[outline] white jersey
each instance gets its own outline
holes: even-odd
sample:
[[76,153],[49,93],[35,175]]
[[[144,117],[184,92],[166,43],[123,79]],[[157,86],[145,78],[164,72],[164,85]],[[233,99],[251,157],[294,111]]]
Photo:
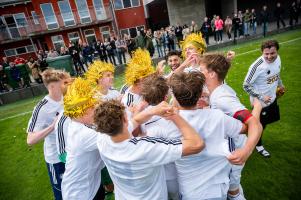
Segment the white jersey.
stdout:
[[271,98],[271,104],[276,98],[277,85],[282,85],[281,78],[280,79],[281,61],[279,55],[278,55],[276,59],[273,63],[267,63],[263,57],[263,56],[259,57],[250,67],[243,84],[244,89],[250,96],[252,102],[254,97],[257,97],[261,101],[264,108],[270,104],[265,104],[263,101],[263,96],[270,96]]
[[66,161],[66,153],[65,149],[68,131],[68,127],[71,120],[71,119],[63,114],[63,112],[59,114],[58,119],[55,125],[56,140],[57,154],[60,161],[65,163]]
[[97,147],[97,139],[101,134],[83,124],[79,123],[75,121],[71,120],[69,124],[68,131],[68,137],[66,143],[66,148],[67,156],[65,168],[65,172],[63,176],[62,185],[62,193],[63,199],[68,200],[92,200],[96,194],[100,186],[101,182],[101,170],[104,166],[99,154]]
[[130,88],[126,90],[122,98],[121,103],[127,108],[131,106],[132,105],[137,105],[141,100],[142,102],[142,96],[138,94],[131,92],[131,88]]
[[95,97],[106,101],[114,99],[117,100],[120,96],[121,95],[118,90],[112,88],[110,89],[109,89],[107,94],[106,95],[102,94],[99,90],[96,94]]
[[[40,131],[50,126],[53,122],[56,117],[59,113],[63,112],[63,108],[62,101],[57,102],[52,99],[47,95],[36,105],[33,112],[28,124],[27,132],[35,132]],[[58,158],[57,154],[56,141],[56,134],[54,129],[52,132],[51,132],[45,137],[44,142],[44,153],[45,161],[48,163],[53,164],[61,162]]]
[[115,200],[167,200],[167,192],[165,175],[163,165],[181,158],[182,152],[182,145],[181,140],[166,140],[162,138],[148,137],[140,137],[129,139],[119,143],[114,143],[108,135],[101,135],[98,141],[98,145],[99,151],[104,162],[114,183],[115,193]]
[[[242,123],[235,119],[226,115],[219,110],[211,109],[200,109],[198,110],[180,110],[180,114],[185,120],[191,124],[193,128],[197,131],[204,140],[206,144],[204,150],[197,154],[183,157],[175,162],[177,171],[180,190],[183,200],[197,200],[221,197],[226,190],[221,191],[221,185],[225,185],[228,186],[229,182],[229,176],[231,165],[227,160],[227,156],[230,155],[227,137],[237,137],[242,128]],[[177,131],[179,138],[181,135],[173,123],[169,121],[169,125],[166,124],[164,129],[158,129],[158,131],[168,131],[167,135],[170,133],[174,136]]]

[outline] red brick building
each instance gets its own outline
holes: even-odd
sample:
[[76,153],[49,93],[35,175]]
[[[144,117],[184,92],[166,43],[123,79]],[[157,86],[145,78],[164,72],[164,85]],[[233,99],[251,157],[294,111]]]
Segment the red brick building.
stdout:
[[0,3],[0,57],[6,56],[9,60],[13,60],[17,54],[26,59],[30,56],[36,56],[35,52],[40,49],[47,50],[55,48],[58,49],[62,46],[68,46],[69,41],[78,41],[78,39],[90,43],[97,40],[102,40],[118,33],[123,35],[124,33],[131,34],[132,37],[135,37],[139,28],[146,26],[143,2],[142,0],[2,0]]

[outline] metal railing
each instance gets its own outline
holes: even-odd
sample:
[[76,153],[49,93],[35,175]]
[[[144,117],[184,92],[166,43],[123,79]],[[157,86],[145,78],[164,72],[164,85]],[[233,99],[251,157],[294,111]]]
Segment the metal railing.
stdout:
[[[30,36],[38,35],[50,32],[54,32],[59,31],[70,29],[76,27],[82,27],[93,24],[97,24],[110,21],[113,19],[112,15],[111,6],[104,6],[102,10],[97,10],[94,8],[88,8],[88,10],[80,11],[74,11],[66,13],[55,13],[55,15],[51,16],[44,17],[44,16],[29,17],[24,20],[18,21],[13,24],[8,24],[4,23],[0,24],[0,43],[8,42],[11,40],[16,40],[28,38]],[[5,19],[3,16],[3,22]]]

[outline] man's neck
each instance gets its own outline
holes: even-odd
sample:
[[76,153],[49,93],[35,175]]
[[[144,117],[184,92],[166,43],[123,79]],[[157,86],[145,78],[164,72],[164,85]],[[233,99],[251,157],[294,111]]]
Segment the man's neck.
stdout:
[[179,105],[179,110],[194,110],[198,109],[197,106],[197,105],[190,107],[183,107]]
[[206,83],[206,85],[208,89],[210,94],[218,87],[223,84],[222,82],[215,80],[211,80],[213,81],[208,81],[208,83]]
[[130,89],[130,93],[131,92],[135,94],[138,94],[139,96],[140,91],[139,93],[139,88],[137,86],[133,85]]
[[118,134],[115,136],[111,136],[111,140],[115,143],[119,143],[131,138],[130,134],[127,129],[125,130],[123,130],[123,132],[119,134]]
[[62,93],[60,92],[49,90],[49,95],[48,96],[53,100],[58,102],[61,101],[62,97]]

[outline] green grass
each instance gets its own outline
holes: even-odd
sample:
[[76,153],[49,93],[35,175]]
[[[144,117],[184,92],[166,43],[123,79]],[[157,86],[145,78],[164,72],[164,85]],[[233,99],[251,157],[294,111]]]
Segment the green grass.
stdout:
[[[248,161],[242,175],[242,183],[246,197],[250,200],[268,199],[287,200],[300,199],[301,185],[301,138],[300,134],[301,126],[300,120],[301,110],[300,96],[301,58],[301,31],[297,30],[270,37],[277,39],[280,43],[285,42],[281,45],[279,53],[282,60],[282,68],[281,77],[288,91],[279,101],[281,112],[281,121],[268,126],[264,132],[263,140],[266,148],[269,150],[272,156],[270,159],[264,159],[254,152]],[[37,97],[32,99],[19,101],[19,102],[0,107],[0,141],[1,146],[0,157],[0,199],[19,200],[19,199],[28,200],[52,199],[52,193],[44,160],[42,142],[30,149],[26,144],[26,135],[25,130],[31,113],[5,120],[2,119],[21,113],[31,111],[41,97]],[[227,78],[227,83],[235,89],[241,100],[245,105],[249,107],[249,102],[247,94],[242,90],[242,83],[244,78],[251,63],[261,54],[259,50],[260,44],[263,39],[260,39],[239,45],[229,47],[219,50],[224,51],[231,49],[236,51],[237,55],[234,61]],[[116,79],[115,85],[118,89],[123,83],[123,75],[119,75]],[[296,38],[300,38],[292,42],[287,42]],[[253,51],[247,54],[241,54],[248,51]]]

